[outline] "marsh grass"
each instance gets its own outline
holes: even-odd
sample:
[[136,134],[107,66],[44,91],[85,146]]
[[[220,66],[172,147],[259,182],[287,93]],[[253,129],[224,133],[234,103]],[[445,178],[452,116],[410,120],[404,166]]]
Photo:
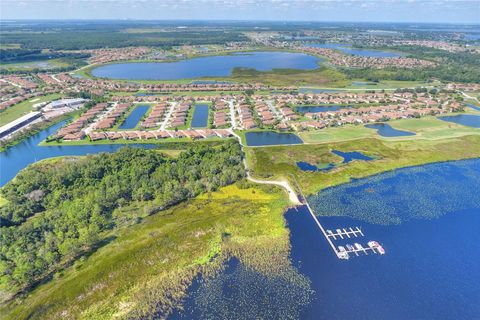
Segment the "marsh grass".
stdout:
[[288,202],[279,189],[268,187],[253,187],[248,183],[243,182],[198,197],[145,218],[138,224],[123,228],[114,234],[115,239],[88,257],[77,261],[70,267],[56,274],[53,280],[40,286],[27,296],[18,298],[0,309],[7,319],[44,319],[51,318],[82,319],[141,318],[164,317],[180,306],[188,288],[195,276],[201,273],[208,277],[217,274],[226,259],[235,256],[250,269],[267,274],[271,274],[289,265],[288,256],[289,249],[288,234],[282,214]]
[[[305,145],[267,147],[261,148],[246,148],[247,158],[254,176],[273,180],[281,178],[288,179],[292,182],[295,176],[303,192],[307,195],[316,193],[325,188],[348,182],[352,179],[360,178],[404,167],[420,165],[428,163],[480,157],[480,135],[471,135],[455,138],[428,140],[424,139],[391,141],[369,138],[340,142]],[[357,151],[376,159],[372,161],[353,161],[347,164],[339,166],[329,172],[305,172],[298,168],[295,162],[302,161],[313,163],[339,163],[341,158],[334,155],[329,151],[336,149],[342,151]]]

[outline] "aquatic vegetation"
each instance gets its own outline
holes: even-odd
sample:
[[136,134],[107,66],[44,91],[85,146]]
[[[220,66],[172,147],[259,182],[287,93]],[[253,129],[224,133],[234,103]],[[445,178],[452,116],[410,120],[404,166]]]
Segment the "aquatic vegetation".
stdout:
[[212,278],[199,282],[192,295],[187,301],[184,312],[180,313],[172,318],[193,319],[191,318],[206,319],[296,319],[300,318],[300,311],[311,301],[312,291],[308,280],[292,267],[284,269],[280,272],[273,272],[263,273],[242,264],[237,259],[233,259],[228,262],[225,270]]
[[480,160],[466,160],[453,163],[441,163],[401,169],[354,181],[349,183],[326,189],[308,198],[310,204],[318,215],[347,216],[378,224],[398,224],[408,220],[421,218],[425,219],[438,218],[440,214],[445,214],[471,207],[480,207],[480,195],[476,186],[480,185]]
[[[283,215],[287,202],[282,191],[275,187],[265,186],[258,187],[246,182],[240,182],[211,193],[205,193],[196,198],[151,215],[139,223],[112,234],[110,241],[90,256],[80,259],[71,266],[54,275],[52,280],[40,286],[30,294],[1,307],[0,312],[6,315],[6,319],[39,319],[64,317],[91,319],[109,318],[130,319],[164,318],[175,308],[179,308],[193,279],[199,274],[211,278],[218,274],[224,262],[235,256],[244,267],[262,277],[279,277],[283,274],[283,281],[292,287],[284,272],[292,272],[289,257],[288,231],[285,227]],[[299,293],[300,289],[308,291],[306,280],[297,275],[296,281],[304,284],[297,287],[297,297],[308,296],[308,293]],[[126,211],[142,211],[147,202],[139,202]]]

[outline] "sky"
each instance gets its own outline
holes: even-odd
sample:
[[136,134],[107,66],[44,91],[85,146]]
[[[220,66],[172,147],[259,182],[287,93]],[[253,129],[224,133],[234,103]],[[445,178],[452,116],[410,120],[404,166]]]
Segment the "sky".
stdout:
[[480,0],[0,0],[0,20],[21,19],[102,19],[163,20],[264,20],[287,21],[342,21],[365,22],[421,22],[430,23],[437,22],[475,24],[480,24]]

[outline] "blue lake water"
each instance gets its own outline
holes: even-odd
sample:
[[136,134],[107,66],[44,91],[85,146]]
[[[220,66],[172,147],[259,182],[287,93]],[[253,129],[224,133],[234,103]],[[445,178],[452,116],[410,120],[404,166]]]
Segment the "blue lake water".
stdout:
[[336,111],[342,108],[350,108],[350,106],[298,106],[295,108],[297,112],[304,114],[305,113],[314,113],[330,111]]
[[375,159],[371,157],[365,155],[360,152],[355,151],[353,152],[344,152],[337,150],[332,150],[332,154],[333,153],[343,158],[343,163],[348,163],[354,160],[358,160],[369,161]]
[[359,81],[356,81],[352,82],[352,85],[355,86],[368,86],[377,85],[377,83],[373,82],[367,82]]
[[375,124],[366,124],[365,127],[368,128],[372,129],[376,129],[378,134],[385,137],[409,136],[415,135],[416,134],[412,132],[395,129],[389,125],[384,123],[377,123]]
[[[308,277],[313,294],[308,303],[304,303],[306,288],[289,284],[246,267],[234,259],[227,262],[225,270],[211,280],[193,282],[186,300],[184,313],[175,312],[172,319],[235,319],[280,318],[303,319],[375,320],[434,319],[476,319],[480,313],[480,246],[480,195],[477,191],[480,184],[480,159],[476,159],[401,169],[330,188],[309,199],[326,229],[359,226],[366,236],[350,241],[364,244],[373,239],[382,244],[386,251],[384,256],[370,254],[343,260],[338,259],[304,206],[288,210],[285,216],[290,230],[291,262],[303,276]],[[278,310],[294,310],[287,313]]]
[[147,105],[139,105],[130,113],[124,121],[119,127],[121,129],[132,129],[136,127],[138,123],[149,109],[151,107]]
[[260,146],[275,145],[302,144],[303,142],[297,135],[290,133],[279,133],[271,131],[261,131],[257,132],[248,132],[245,134],[246,138],[246,142],[248,146]]
[[[12,179],[21,170],[31,164],[43,159],[61,156],[77,156],[89,154],[93,154],[103,152],[113,152],[124,146],[123,144],[100,145],[61,146],[50,146],[46,147],[37,145],[46,138],[54,133],[65,124],[65,120],[40,132],[24,140],[20,143],[0,153],[0,187]],[[152,148],[156,145],[142,144],[129,144],[129,146],[133,146],[147,148]]]
[[460,114],[462,115],[449,116],[445,116],[437,117],[441,120],[467,126],[476,128],[480,128],[480,116],[467,114]]
[[195,107],[191,124],[192,128],[200,128],[207,127],[208,123],[208,120],[209,108],[208,104],[196,104]]
[[319,167],[316,165],[311,164],[307,162],[301,161],[297,162],[296,161],[297,166],[303,171],[310,171],[314,172],[321,171],[328,171],[336,167],[336,165],[332,163],[328,163],[327,165],[323,167]]
[[465,34],[465,39],[468,40],[472,41],[479,40],[480,40],[480,34],[476,33],[478,34],[471,33],[469,34]]
[[475,110],[480,111],[480,106],[478,106],[471,104],[466,104],[467,106]]
[[234,68],[240,67],[245,68],[253,68],[259,71],[271,71],[272,69],[285,68],[308,70],[319,68],[320,59],[311,55],[299,53],[281,52],[249,52],[222,56],[201,57],[173,62],[125,63],[116,63],[97,67],[92,70],[92,75],[98,77],[119,79],[140,80],[171,80],[191,78],[221,76],[229,76]]
[[[360,152],[344,152],[336,150],[332,150],[332,154],[333,153],[343,158],[342,164],[346,164],[354,160],[360,160],[367,161],[374,160],[374,158],[365,155]],[[314,172],[323,171],[328,171],[336,167],[336,164],[332,163],[329,163],[322,167],[318,167],[318,166],[304,161],[296,162],[297,166],[303,171],[310,171]]]
[[327,229],[354,226],[360,226],[367,237],[355,239],[362,244],[370,240],[379,241],[387,251],[385,256],[371,255],[351,258],[348,262],[336,258],[306,211],[300,210],[301,215],[292,212],[287,215],[292,237],[292,260],[299,266],[299,270],[310,278],[318,298],[305,310],[302,319],[356,319],[360,318],[377,319],[473,319],[478,317],[480,305],[476,302],[480,296],[480,235],[478,227],[480,223],[480,194],[477,190],[480,183],[480,159],[434,164],[397,170],[328,189],[308,199],[317,214],[351,217],[319,217]]
[[358,56],[373,57],[401,57],[402,54],[394,52],[385,51],[379,50],[363,49],[357,48],[353,48],[347,44],[331,43],[327,43],[323,44],[313,44],[305,45],[311,47],[322,48],[335,49],[341,51],[346,54]]

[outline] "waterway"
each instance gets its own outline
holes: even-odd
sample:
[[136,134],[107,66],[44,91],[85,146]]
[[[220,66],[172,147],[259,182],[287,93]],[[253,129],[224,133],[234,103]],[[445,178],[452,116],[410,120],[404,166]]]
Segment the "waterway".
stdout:
[[130,113],[124,121],[119,127],[119,129],[132,129],[136,127],[138,123],[146,113],[149,110],[150,106],[146,105],[139,105]]
[[278,145],[301,144],[304,142],[296,135],[291,133],[279,133],[271,131],[261,131],[257,132],[248,132],[245,134],[246,138],[246,142],[248,146],[259,146]]
[[411,136],[416,134],[412,132],[395,129],[389,125],[384,123],[377,123],[375,124],[366,124],[365,127],[368,128],[372,129],[376,129],[378,134],[385,137]]
[[236,54],[217,56],[193,58],[174,62],[151,62],[119,63],[109,64],[97,67],[92,70],[92,75],[98,77],[118,79],[137,80],[173,80],[206,77],[220,77],[229,76],[234,68],[251,68],[261,71],[270,71],[273,69],[293,69],[310,70],[318,68],[321,60],[314,56],[301,53],[281,52],[245,52]]
[[[4,185],[9,181],[14,178],[17,173],[31,164],[47,158],[62,156],[78,156],[103,152],[114,152],[125,145],[119,144],[87,145],[69,146],[38,146],[38,144],[54,133],[65,124],[65,120],[40,132],[24,140],[18,144],[7,149],[6,151],[0,152],[0,187]],[[152,148],[156,145],[142,144],[129,144],[129,146],[134,146],[146,148]]]
[[191,124],[192,129],[193,128],[204,128],[208,126],[208,122],[209,108],[208,104],[204,103],[199,103],[201,104],[196,104],[195,107]]

